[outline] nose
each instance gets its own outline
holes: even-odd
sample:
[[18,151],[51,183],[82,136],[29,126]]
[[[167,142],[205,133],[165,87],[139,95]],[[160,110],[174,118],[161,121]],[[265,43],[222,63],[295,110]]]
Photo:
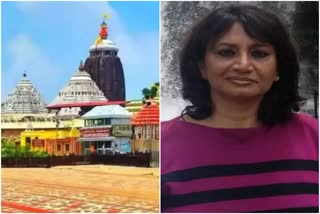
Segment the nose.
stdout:
[[234,69],[235,69],[242,72],[248,72],[250,71],[249,67],[251,66],[250,56],[246,53],[240,53],[238,56],[234,65]]

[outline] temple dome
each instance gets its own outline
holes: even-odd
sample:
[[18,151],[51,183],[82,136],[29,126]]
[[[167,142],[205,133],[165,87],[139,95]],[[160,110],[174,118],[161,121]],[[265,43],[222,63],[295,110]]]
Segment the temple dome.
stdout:
[[51,104],[51,105],[68,103],[75,102],[81,102],[94,101],[107,100],[102,91],[98,88],[96,84],[91,78],[89,74],[83,70],[83,67],[82,62],[81,64],[78,71],[74,73],[67,85],[60,91],[58,95]]
[[95,50],[99,51],[110,50],[118,52],[119,49],[111,40],[103,39],[102,38],[101,43],[97,44],[94,44],[90,46],[89,50],[90,52],[93,51],[97,51]]
[[2,114],[13,113],[33,113],[31,114],[43,113],[47,112],[46,105],[46,104],[29,79],[28,79],[26,74],[23,74],[23,76],[21,80],[20,80],[15,88],[12,93],[10,93],[3,103],[1,108],[2,110]]

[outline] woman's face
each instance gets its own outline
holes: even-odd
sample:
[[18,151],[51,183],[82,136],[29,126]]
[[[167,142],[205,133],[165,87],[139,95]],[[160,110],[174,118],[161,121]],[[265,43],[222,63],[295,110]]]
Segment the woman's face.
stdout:
[[277,76],[277,71],[276,54],[274,48],[269,44],[260,42],[248,36],[240,23],[235,23],[215,44],[212,48],[208,48],[205,57],[204,64],[201,71],[202,76],[209,81],[211,88],[211,92],[213,96],[218,95],[229,96],[227,97],[244,99],[245,98],[261,98],[271,87],[276,80]]

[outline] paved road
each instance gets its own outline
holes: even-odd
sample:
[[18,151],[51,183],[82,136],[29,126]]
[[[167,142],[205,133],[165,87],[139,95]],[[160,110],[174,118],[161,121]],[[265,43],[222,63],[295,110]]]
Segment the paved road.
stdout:
[[158,169],[108,166],[100,165],[96,166],[58,167],[48,169],[42,168],[7,168],[1,169],[2,173],[2,212],[43,212],[72,212],[76,213],[80,212],[103,213],[130,212],[159,212],[159,174]]

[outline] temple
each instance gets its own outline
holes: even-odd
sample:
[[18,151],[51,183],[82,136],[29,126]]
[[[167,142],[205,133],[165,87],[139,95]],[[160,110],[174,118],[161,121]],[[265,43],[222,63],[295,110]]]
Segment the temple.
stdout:
[[2,114],[6,114],[29,113],[36,114],[39,113],[47,113],[46,104],[40,95],[27,77],[26,73],[24,73],[22,78],[18,83],[13,91],[8,96],[2,104]]
[[158,166],[159,162],[159,83],[152,84],[150,89],[143,89],[141,99],[125,101],[125,90],[124,75],[120,58],[117,56],[119,49],[108,37],[108,29],[105,19],[101,25],[99,36],[90,48],[90,55],[84,64],[81,62],[78,68],[50,104],[46,104],[25,74],[2,104],[2,112],[1,125],[2,137],[11,139],[18,146],[28,146],[33,150],[43,151],[51,155],[61,156],[74,155],[85,155],[94,153],[98,155],[103,155],[111,153],[130,153],[151,152],[151,166]]
[[[108,101],[96,84],[91,78],[89,74],[85,71],[82,62],[80,62],[79,69],[72,76],[69,82],[65,86],[58,94],[54,101],[47,107],[51,108],[55,106],[60,107],[59,112],[59,116],[71,116],[69,117],[77,116],[81,114],[81,106],[83,103],[87,103],[99,101],[104,101],[105,103]],[[74,105],[79,103],[79,106]]]
[[108,38],[108,28],[105,20],[101,23],[101,28],[98,37],[95,41],[93,45],[91,45],[89,49],[90,55],[86,60],[84,66],[85,70],[89,73],[91,77],[96,83],[99,88],[110,101],[122,101],[126,100],[125,90],[125,86],[124,73],[121,61],[118,55],[119,48],[110,40]]

